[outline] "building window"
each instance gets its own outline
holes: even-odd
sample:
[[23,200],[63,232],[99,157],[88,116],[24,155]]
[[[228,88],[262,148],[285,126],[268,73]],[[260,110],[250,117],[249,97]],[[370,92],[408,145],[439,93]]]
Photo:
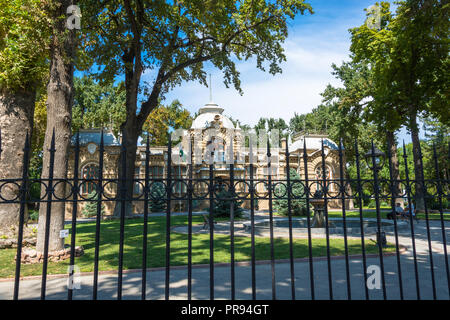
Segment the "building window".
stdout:
[[96,184],[99,177],[99,166],[96,164],[91,163],[86,165],[82,168],[81,173],[82,178],[86,180],[82,185],[82,194],[88,194],[96,190]]
[[[315,175],[317,180],[323,180],[323,169],[322,164],[320,164],[316,167],[315,171]],[[331,168],[327,165],[325,165],[325,179],[328,180],[328,181],[333,179],[333,176]],[[330,191],[334,191],[334,184],[332,183],[327,183],[329,190]]]
[[133,189],[134,194],[140,194],[141,190],[141,185],[139,181],[140,175],[140,168],[138,167],[136,168],[135,169],[135,176],[136,182],[134,184],[134,191]]
[[[315,170],[316,179],[321,180],[323,180],[323,169],[322,165],[318,165]],[[327,164],[325,167],[325,178],[328,180],[332,179],[332,172],[329,166]]]
[[151,178],[156,179],[162,179],[163,177],[163,167],[161,166],[151,166],[150,169],[150,174]]
[[187,184],[183,183],[185,175],[186,175],[186,167],[177,166],[172,168],[172,177],[173,177],[175,181],[173,189],[174,194],[175,193],[185,193],[187,190],[186,185]]

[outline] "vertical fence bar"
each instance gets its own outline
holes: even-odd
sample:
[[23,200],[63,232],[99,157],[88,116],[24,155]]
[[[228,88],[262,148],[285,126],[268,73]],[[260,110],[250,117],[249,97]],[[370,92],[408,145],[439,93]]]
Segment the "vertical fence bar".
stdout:
[[285,156],[286,158],[286,172],[287,184],[286,188],[288,211],[289,233],[289,243],[290,265],[291,287],[291,294],[292,300],[295,300],[295,281],[294,264],[293,241],[292,221],[291,198],[291,192],[290,169],[290,158],[288,138],[286,140]]
[[406,188],[407,192],[407,196],[409,211],[410,222],[411,232],[411,237],[413,252],[415,275],[416,288],[417,298],[419,301],[421,298],[420,294],[419,277],[417,259],[416,247],[415,243],[414,224],[412,216],[411,205],[411,189],[410,185],[409,174],[406,149],[404,141],[403,142],[403,155],[405,167]]
[[[435,276],[434,271],[434,263],[433,258],[432,243],[430,231],[429,218],[427,202],[428,191],[426,186],[424,173],[423,166],[423,158],[421,148],[419,142],[418,149],[419,153],[419,157],[421,165],[420,168],[422,177],[422,181],[416,181],[422,184],[423,195],[425,215],[426,225],[427,238],[428,246],[429,257],[431,277],[432,283],[432,287],[433,299],[435,300],[437,299],[436,290]],[[417,210],[416,212],[416,219],[417,217]]]
[[272,300],[276,300],[276,289],[275,266],[274,242],[273,218],[273,205],[272,182],[272,171],[271,162],[270,142],[268,137],[267,142],[267,154],[268,162],[267,166],[268,172],[268,189],[269,207],[270,241],[270,247],[271,269],[272,293]]
[[165,261],[166,259],[165,280],[165,300],[169,300],[170,288],[170,249],[171,251],[170,242],[170,238],[171,216],[171,205],[172,183],[172,166],[171,168],[172,160],[172,144],[171,135],[169,132],[168,137],[168,144],[167,167],[166,195],[167,196],[166,215],[166,254]]
[[304,191],[306,196],[307,222],[308,234],[308,246],[309,262],[310,280],[311,300],[315,300],[314,274],[313,261],[312,241],[311,228],[311,223],[310,200],[310,193],[308,173],[308,158],[306,144],[306,139],[304,139],[303,154],[304,165],[305,171],[305,187]]
[[209,240],[210,244],[210,300],[214,300],[214,188],[214,154],[213,151],[210,158],[209,173],[209,224],[210,238]]
[[52,137],[51,142],[51,146],[49,150],[50,154],[49,173],[47,190],[48,200],[46,210],[45,230],[44,249],[44,255],[42,275],[41,292],[41,300],[45,300],[46,294],[46,284],[47,276],[48,258],[49,244],[50,228],[51,208],[52,204],[53,186],[54,162],[54,158],[56,150],[55,147],[55,129],[53,129]]
[[192,228],[193,198],[192,200],[193,194],[193,140],[190,136],[190,154],[189,152],[190,158],[189,168],[188,195],[188,300],[192,300]]
[[[234,230],[235,225],[234,216],[234,202],[232,199],[230,202],[230,256],[231,262],[230,269],[231,275],[230,273],[231,285],[231,300],[235,300],[236,296],[235,293],[236,289],[235,282],[235,254],[234,245],[235,247]],[[230,143],[230,173],[230,193],[234,199],[236,196],[234,183],[234,153],[233,148],[234,138],[235,137],[231,136]]]
[[378,248],[379,252],[379,256],[381,273],[382,287],[384,301],[387,298],[386,293],[385,277],[384,266],[383,247],[381,229],[380,205],[379,202],[379,193],[378,172],[379,168],[377,162],[376,164],[375,147],[372,139],[371,146],[371,159],[373,168],[374,176],[374,192],[376,209],[377,229],[378,234],[377,241]]
[[346,272],[347,286],[347,290],[348,300],[352,300],[351,290],[350,275],[350,271],[348,251],[347,231],[346,214],[346,209],[345,202],[346,198],[345,193],[345,182],[344,178],[343,159],[343,143],[341,137],[339,145],[339,157],[340,179],[340,189],[342,205],[343,226],[344,230],[344,240],[345,258]]
[[[80,148],[79,133],[77,133],[76,138],[74,156],[74,167],[73,172],[74,174],[72,190],[73,200],[72,210],[71,233],[70,263],[70,267],[69,280],[74,274],[75,253],[76,237],[76,222],[78,210],[79,174],[78,169],[79,171],[79,154]],[[68,300],[72,300],[73,296],[73,290],[70,286],[68,289]]]
[[[119,255],[118,278],[118,286],[117,299],[122,301],[122,293],[123,271],[124,242],[125,224],[125,219],[127,202],[126,195],[126,177],[127,171],[126,164],[127,151],[125,143],[126,139],[125,133],[123,134],[121,150],[121,158],[122,174],[122,178],[120,182],[121,186],[120,191],[120,200],[121,204],[120,219],[119,249]],[[133,199],[129,199],[130,201]]]
[[365,295],[365,300],[369,300],[369,294],[367,284],[367,265],[365,243],[364,225],[363,220],[363,203],[362,199],[363,195],[363,192],[361,184],[360,161],[360,156],[358,148],[358,142],[355,137],[355,155],[357,174],[358,204],[359,208],[360,226],[361,234],[362,256],[364,281]]
[[395,188],[393,173],[393,166],[392,162],[391,145],[390,141],[388,139],[387,152],[388,150],[387,156],[389,164],[390,183],[391,195],[391,207],[393,214],[394,228],[394,232],[396,251],[397,263],[398,275],[400,295],[400,300],[404,300],[403,284],[402,279],[402,274],[401,263],[399,243],[398,234],[397,215],[395,210],[396,204],[395,205],[396,198],[396,194],[398,191],[398,187],[396,191]]
[[[25,210],[27,194],[28,182],[29,160],[30,150],[29,135],[27,131],[25,141],[23,158],[22,179],[20,190],[20,202],[19,223],[16,258],[16,263],[15,278],[13,298],[14,300],[18,300],[20,275],[21,263],[22,245],[23,239],[23,229],[25,214]],[[1,135],[0,140],[1,141]],[[0,143],[1,148],[1,142]]]
[[253,172],[254,168],[253,163],[254,159],[253,154],[253,150],[252,141],[250,141],[249,146],[249,152],[250,184],[250,189],[249,187],[250,195],[250,199],[251,221],[251,269],[252,291],[252,300],[256,300],[256,271],[255,238],[255,229],[254,225],[255,221],[254,194],[254,179]]
[[99,170],[98,174],[97,197],[97,205],[95,233],[95,240],[94,263],[93,288],[93,300],[97,300],[98,282],[99,255],[100,241],[101,220],[102,212],[102,206],[103,184],[103,169],[104,147],[104,135],[102,129],[101,133],[101,137],[99,149]]
[[149,179],[150,179],[149,175],[150,147],[149,135],[147,135],[146,147],[145,154],[145,174],[144,197],[144,219],[143,223],[144,223],[143,227],[142,264],[142,283],[141,300],[146,300],[147,276],[147,258],[148,252],[147,254],[148,243],[147,245],[148,239],[148,217],[149,195],[149,190],[150,186]]
[[328,207],[328,197],[327,195],[328,191],[326,171],[325,159],[324,144],[322,138],[321,145],[322,167],[322,182],[323,184],[322,188],[324,200],[325,225],[326,233],[327,255],[328,278],[329,290],[329,294],[330,300],[333,300],[333,296],[332,273],[331,263],[330,244],[329,230]]
[[[439,206],[440,217],[442,236],[444,254],[446,270],[448,290],[449,297],[450,299],[450,271],[448,259],[447,244],[445,226],[443,212],[443,208],[442,199],[443,195],[439,166],[435,144],[433,142],[433,152],[434,164],[436,175],[437,190]],[[450,152],[450,147],[448,151]],[[449,157],[450,159],[450,153]]]
[[1,160],[2,150],[3,152],[2,145],[1,130],[0,128],[0,158]]

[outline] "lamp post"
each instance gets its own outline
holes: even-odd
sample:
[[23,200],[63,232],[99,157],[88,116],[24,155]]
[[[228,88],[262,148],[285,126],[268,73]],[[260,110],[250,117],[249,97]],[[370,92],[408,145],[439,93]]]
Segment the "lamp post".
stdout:
[[379,211],[379,203],[378,194],[379,190],[378,183],[378,173],[382,168],[384,164],[385,160],[385,154],[380,150],[375,147],[372,140],[371,150],[364,155],[366,162],[368,166],[374,173],[374,189],[376,205],[377,219],[378,228],[377,235],[377,243],[383,247],[387,247],[386,232],[382,231],[381,222]]

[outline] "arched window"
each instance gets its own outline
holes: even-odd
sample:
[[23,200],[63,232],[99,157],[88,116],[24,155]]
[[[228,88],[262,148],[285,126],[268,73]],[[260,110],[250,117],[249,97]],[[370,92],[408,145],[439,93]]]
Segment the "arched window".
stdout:
[[204,156],[206,160],[206,162],[221,163],[225,163],[225,144],[222,140],[221,138],[217,139],[213,136],[211,139],[207,141],[205,151],[204,149],[205,154]]
[[[315,171],[315,175],[317,180],[323,180],[323,169],[322,164],[320,164],[316,167]],[[332,180],[333,178],[333,174],[332,170],[330,166],[326,164],[325,167],[325,176],[326,180]],[[329,190],[330,191],[334,191],[334,184],[332,183],[327,183]]]
[[84,194],[88,194],[96,190],[96,184],[99,177],[99,167],[96,163],[91,163],[86,165],[82,168],[81,173],[82,178],[86,180],[82,185],[82,193]]
[[[321,164],[317,166],[315,170],[316,179],[318,180],[322,180],[323,178],[323,168]],[[325,165],[325,178],[328,180],[332,179],[332,172],[331,168],[327,165]]]

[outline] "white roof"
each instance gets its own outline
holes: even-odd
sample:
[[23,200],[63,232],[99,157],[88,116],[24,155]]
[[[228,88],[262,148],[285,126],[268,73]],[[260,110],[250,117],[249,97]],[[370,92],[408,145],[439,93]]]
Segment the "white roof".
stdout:
[[212,102],[210,102],[203,107],[199,109],[199,114],[193,122],[191,128],[192,129],[203,129],[209,127],[211,122],[214,121],[216,116],[218,116],[220,121],[221,121],[224,128],[231,129],[235,129],[233,122],[228,118],[222,114],[224,109],[220,107],[216,104]]
[[322,146],[322,141],[323,139],[324,147],[328,147],[332,149],[337,150],[339,149],[337,144],[330,139],[325,137],[313,136],[301,136],[300,138],[296,140],[291,144],[289,144],[289,151],[303,150],[304,144],[304,139],[306,139],[306,146],[307,150],[321,150]]

